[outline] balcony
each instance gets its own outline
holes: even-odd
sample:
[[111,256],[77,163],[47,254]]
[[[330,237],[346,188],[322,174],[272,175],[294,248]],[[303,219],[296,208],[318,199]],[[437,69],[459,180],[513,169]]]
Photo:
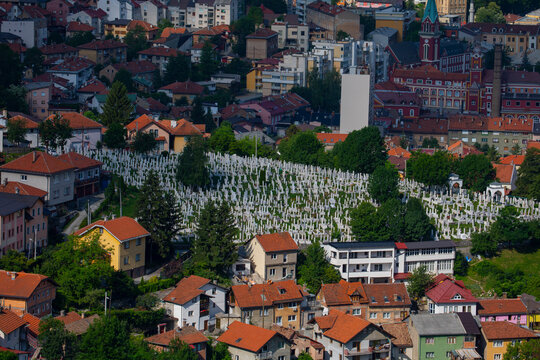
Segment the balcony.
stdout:
[[260,360],[271,359],[273,354],[272,351],[265,351],[267,352],[263,352],[256,354],[256,359]]
[[209,315],[209,310],[207,309],[201,309],[200,312],[200,317],[206,316]]
[[363,348],[357,349],[358,348],[349,349],[345,349],[345,356],[350,357],[358,356],[363,355],[369,355],[374,353],[378,353],[387,352],[390,350],[390,345],[391,344],[387,343],[386,344],[382,344],[377,346],[371,346],[367,348]]

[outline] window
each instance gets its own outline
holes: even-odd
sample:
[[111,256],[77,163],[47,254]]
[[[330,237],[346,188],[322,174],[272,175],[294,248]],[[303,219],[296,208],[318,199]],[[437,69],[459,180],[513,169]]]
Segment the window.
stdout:
[[135,261],[138,262],[141,260],[141,254],[139,253],[140,254],[136,254]]
[[446,357],[449,358],[453,357],[452,356],[452,352],[451,351],[447,351],[446,353]]
[[384,312],[383,315],[383,319],[390,319],[391,315],[391,313],[389,312]]
[[287,254],[284,254],[283,257],[283,262],[287,262]]
[[269,315],[269,311],[268,308],[265,308],[264,311],[264,315],[263,315],[263,311],[262,308],[259,312],[260,316],[264,316],[268,316]]
[[503,341],[499,340],[497,340],[493,342],[493,347],[503,347]]
[[370,315],[370,319],[376,319],[377,317],[377,313],[375,312],[371,312]]
[[275,269],[270,269],[269,272],[270,277],[271,276],[275,276]]
[[447,344],[455,344],[456,342],[456,337],[447,337]]
[[23,181],[27,181],[27,175],[21,175],[21,180]]
[[289,322],[296,321],[296,315],[290,315],[289,314],[288,319]]
[[140,246],[142,242],[142,240],[143,239],[139,238],[137,239],[136,240],[136,246]]
[[494,360],[501,360],[502,358],[502,354],[494,354]]
[[276,319],[276,324],[278,325],[282,325],[282,318],[281,316],[277,316]]
[[361,309],[353,309],[352,314],[355,315],[361,315]]
[[434,352],[426,352],[426,358],[433,358],[435,357]]
[[277,259],[277,254],[271,254],[271,259]]
[[127,241],[125,242],[124,243],[124,249],[129,249],[130,247],[130,243],[131,242]]
[[283,309],[284,308],[284,304],[283,303],[279,303],[278,305],[278,309]]
[[425,344],[434,344],[434,338],[432,337],[429,337],[425,338]]
[[124,259],[124,265],[128,265],[129,263],[129,256],[125,256]]
[[188,314],[188,316],[193,316],[193,311],[189,311]]

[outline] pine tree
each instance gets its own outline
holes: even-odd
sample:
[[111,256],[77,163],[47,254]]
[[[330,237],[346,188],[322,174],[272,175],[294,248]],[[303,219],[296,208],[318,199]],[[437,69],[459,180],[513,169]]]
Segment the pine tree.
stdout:
[[206,41],[202,48],[200,60],[200,66],[199,66],[201,74],[204,80],[210,79],[210,76],[214,74],[217,70],[218,64],[216,60],[216,56],[210,41]]
[[206,143],[200,136],[193,136],[188,142],[179,158],[179,162],[177,167],[176,176],[177,180],[187,186],[194,188],[203,188],[210,184],[210,175],[207,167],[208,157],[206,153]]
[[120,82],[114,82],[103,107],[102,122],[103,120],[104,125],[109,126],[114,123],[119,123],[123,125],[127,124],[128,121],[133,109],[133,107],[127,95],[127,90],[124,84]]
[[204,124],[205,122],[205,111],[202,105],[202,101],[200,98],[196,98],[193,104],[193,108],[191,112],[191,121],[195,124]]

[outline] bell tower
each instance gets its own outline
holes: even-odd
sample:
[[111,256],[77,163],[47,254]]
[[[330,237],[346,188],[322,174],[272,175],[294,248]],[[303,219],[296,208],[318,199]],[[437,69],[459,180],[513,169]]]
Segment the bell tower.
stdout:
[[439,28],[438,13],[435,0],[428,0],[424,13],[421,26],[419,33],[420,40],[419,45],[419,56],[422,65],[431,65],[439,69],[440,67],[440,38],[441,34]]

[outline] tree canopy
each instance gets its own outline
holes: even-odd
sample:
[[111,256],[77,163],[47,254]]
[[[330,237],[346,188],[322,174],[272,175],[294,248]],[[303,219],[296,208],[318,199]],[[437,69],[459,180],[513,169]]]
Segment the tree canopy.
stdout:
[[443,186],[447,184],[449,176],[454,166],[454,158],[450,153],[443,151],[437,151],[432,155],[420,151],[412,152],[411,158],[407,162],[407,176],[415,180],[428,186]]
[[433,283],[433,275],[429,273],[425,266],[419,266],[418,268],[414,269],[409,278],[408,279],[408,283],[407,290],[409,294],[412,299],[417,300],[423,297],[427,288]]
[[59,148],[63,149],[66,144],[67,140],[72,136],[72,130],[69,121],[60,115],[56,115],[50,119],[50,117],[39,124],[39,130],[40,134],[41,142],[45,145],[46,149],[52,148],[53,149]]
[[306,285],[310,293],[317,294],[320,288],[323,283],[337,283],[341,278],[339,273],[326,259],[324,250],[318,241],[312,243],[300,253],[298,260],[298,283]]
[[279,145],[279,151],[281,155],[281,160],[310,165],[319,165],[323,156],[324,158],[324,146],[316,137],[315,133],[308,131],[305,132],[299,132],[293,135],[289,138],[282,139]]
[[153,151],[157,146],[157,142],[153,134],[147,133],[148,132],[139,131],[135,136],[132,145],[133,150],[139,153],[147,153]]
[[179,158],[179,161],[177,166],[176,175],[177,180],[185,185],[195,189],[207,187],[210,183],[210,173],[207,167],[208,160],[207,151],[207,145],[204,139],[199,136],[194,136],[189,139]]
[[368,186],[368,191],[371,197],[378,203],[383,203],[389,199],[396,198],[399,194],[398,185],[399,179],[399,175],[396,169],[391,165],[388,164],[377,167],[369,179]]
[[484,154],[469,154],[462,159],[458,167],[458,171],[457,172],[463,181],[465,187],[473,191],[481,192],[485,190],[490,183],[495,180],[495,170],[489,159]]
[[496,2],[490,2],[487,6],[481,7],[476,11],[475,21],[479,23],[506,23],[505,19],[500,7]]
[[387,158],[387,153],[384,147],[384,142],[377,127],[369,126],[360,130],[356,130],[350,133],[345,140],[340,146],[335,148],[335,155],[336,167],[346,171],[351,171],[370,174],[379,166],[384,164]]
[[105,133],[103,137],[103,141],[108,148],[113,149],[122,149],[126,147],[126,130],[122,124],[118,122],[113,122],[108,128]]
[[523,162],[518,172],[518,178],[516,182],[515,194],[521,196],[526,197],[540,201],[540,149],[531,148],[528,149]]
[[125,126],[128,122],[133,109],[133,107],[127,95],[127,91],[126,86],[122,83],[118,81],[114,82],[103,107],[103,112],[101,118],[105,126],[109,126],[116,122]]
[[7,123],[7,139],[11,142],[19,145],[25,141],[25,135],[27,134],[28,130],[25,125],[25,120],[19,118],[15,119],[10,119]]

